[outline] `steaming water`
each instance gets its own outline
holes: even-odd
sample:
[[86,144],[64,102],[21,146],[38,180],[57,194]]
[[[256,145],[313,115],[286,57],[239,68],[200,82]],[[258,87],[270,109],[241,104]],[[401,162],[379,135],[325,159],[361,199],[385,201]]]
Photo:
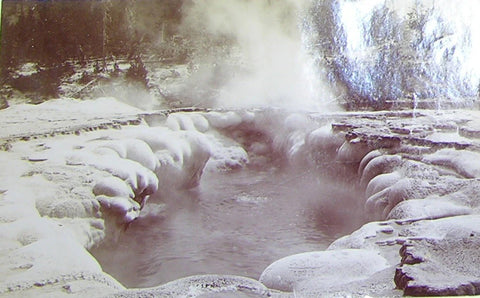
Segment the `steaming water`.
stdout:
[[206,173],[202,179],[202,186],[196,191],[170,193],[162,198],[166,203],[164,208],[150,201],[143,211],[144,215],[131,225],[115,244],[96,249],[92,252],[106,270],[127,287],[152,287],[179,278],[196,274],[232,274],[258,278],[262,271],[275,260],[296,253],[325,249],[331,241],[358,228],[362,220],[356,212],[362,209],[354,205],[353,191],[346,186],[320,180],[311,173],[286,171],[272,168],[260,171],[249,169],[226,173]]

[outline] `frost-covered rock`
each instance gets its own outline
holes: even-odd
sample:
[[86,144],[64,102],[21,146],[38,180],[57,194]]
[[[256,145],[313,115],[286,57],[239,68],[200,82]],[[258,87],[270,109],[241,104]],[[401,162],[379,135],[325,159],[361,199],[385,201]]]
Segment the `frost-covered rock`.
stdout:
[[379,150],[375,150],[368,152],[362,159],[359,165],[358,172],[358,176],[361,177],[366,166],[372,159],[382,156],[384,154]]
[[370,150],[367,144],[363,142],[359,139],[354,139],[349,141],[345,141],[342,145],[338,150],[337,156],[337,160],[343,163],[360,163],[361,161]]
[[155,149],[159,150],[155,152],[160,164],[156,172],[157,176],[160,177],[161,187],[185,188],[188,189],[198,186],[205,166],[211,155],[211,151],[210,146],[204,135],[193,131],[180,131],[175,134],[175,139],[169,139],[167,143],[156,143]]
[[123,197],[112,197],[101,195],[96,197],[102,207],[103,212],[108,214],[112,214],[117,220],[117,224],[124,224],[129,223],[139,217],[140,211],[140,204],[132,199]]
[[155,171],[159,164],[159,163],[151,149],[148,144],[141,140],[135,139],[128,139],[124,140],[120,140],[108,142],[100,147],[98,148],[109,148],[113,150],[118,153],[121,158],[127,159],[135,161],[139,163],[151,171]]
[[152,171],[135,161],[128,159],[110,155],[100,154],[93,152],[78,152],[69,157],[68,163],[74,165],[82,164],[92,166],[100,170],[105,171],[122,180],[132,189],[135,195],[135,199],[142,203],[146,196],[153,194],[158,190],[158,178]]
[[202,114],[198,113],[172,113],[167,117],[166,124],[170,129],[175,131],[178,130],[191,130],[198,131],[204,133],[209,130],[210,126],[208,121]]
[[391,210],[399,203],[405,200],[415,198],[415,190],[419,188],[416,185],[416,181],[412,179],[408,178],[403,178],[396,182],[392,186],[388,187],[381,191],[375,194],[368,198],[365,204],[365,208],[366,210],[372,218],[385,219]]
[[211,126],[218,129],[223,129],[236,126],[242,123],[242,118],[238,113],[231,111],[227,111],[229,112],[210,112],[205,114],[205,116],[208,120]]
[[97,196],[103,195],[111,197],[117,197],[134,198],[135,194],[129,185],[127,185],[125,181],[115,176],[110,176],[112,177],[107,177],[97,182],[93,188],[93,193]]
[[343,250],[335,250],[303,253],[287,257],[279,260],[267,267],[261,275],[259,280],[269,288],[284,291],[290,292],[294,291],[300,293],[306,290],[310,291],[324,287],[348,283],[353,281],[365,279],[377,272],[385,269],[389,266],[387,261],[375,251],[356,249],[345,249]]
[[398,172],[393,172],[391,173],[381,174],[377,176],[370,180],[365,191],[365,195],[367,198],[372,196],[382,191],[398,182],[402,177],[400,173]]
[[478,295],[480,292],[480,283],[478,262],[480,255],[478,248],[480,244],[479,238],[474,236],[465,238],[451,238],[439,241],[435,240],[424,240],[410,241],[401,248],[402,266],[397,269],[395,276],[395,282],[398,287],[404,290],[404,294],[410,296],[455,296]]
[[371,222],[364,225],[349,235],[340,238],[331,243],[328,248],[329,250],[350,249],[359,249],[378,250],[378,246],[374,243],[378,241],[376,238],[380,235],[387,235],[387,237],[391,237],[394,230],[389,222]]
[[384,155],[372,158],[365,166],[363,171],[361,174],[360,182],[362,186],[367,186],[370,181],[378,175],[388,173],[393,171],[396,167],[400,165],[402,157],[397,155]]
[[309,133],[307,137],[306,142],[307,146],[313,151],[313,150],[324,153],[334,152],[340,148],[344,142],[344,138],[336,134],[334,134],[331,128],[331,125],[325,125],[316,129]]
[[234,141],[219,135],[212,135],[208,137],[211,150],[210,148],[211,155],[209,160],[205,167],[208,170],[216,171],[221,170],[226,170],[242,168],[248,163],[249,159],[249,155],[246,151],[241,145]]
[[412,239],[404,244],[400,252],[402,259],[401,265],[397,269],[395,276],[395,284],[404,291],[405,295],[420,296],[445,295],[476,295],[480,294],[478,261],[480,256],[478,248],[480,231],[478,227],[479,221],[479,215],[473,216],[459,216],[432,221],[423,221],[411,227],[409,231],[420,235],[416,239]]

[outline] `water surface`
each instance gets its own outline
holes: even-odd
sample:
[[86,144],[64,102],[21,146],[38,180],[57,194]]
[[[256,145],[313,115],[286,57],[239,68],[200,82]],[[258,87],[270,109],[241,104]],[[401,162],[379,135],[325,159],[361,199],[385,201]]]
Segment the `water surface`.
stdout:
[[361,222],[359,209],[353,202],[358,201],[349,185],[323,180],[309,172],[281,170],[272,167],[265,170],[245,169],[231,172],[205,173],[198,190],[164,193],[158,198],[152,198],[142,212],[142,216],[130,225],[115,244],[109,244],[92,251],[104,269],[128,287],[147,287],[156,286],[175,279],[196,274],[232,274],[246,276],[257,279],[263,270],[274,261],[286,256],[307,251],[323,250],[335,239],[354,230]]

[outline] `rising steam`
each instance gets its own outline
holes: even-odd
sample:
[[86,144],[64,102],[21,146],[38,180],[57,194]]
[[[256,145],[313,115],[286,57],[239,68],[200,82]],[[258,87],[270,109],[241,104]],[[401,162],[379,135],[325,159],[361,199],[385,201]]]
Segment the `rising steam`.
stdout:
[[227,107],[273,106],[294,109],[321,110],[323,102],[328,102],[332,97],[327,87],[323,85],[304,46],[305,37],[301,27],[304,10],[308,4],[307,0],[298,1],[292,0],[259,0],[255,1],[243,0],[211,0],[209,1],[194,1],[184,7],[184,18],[183,29],[196,44],[195,63],[197,67],[190,86],[203,86],[212,92],[203,94],[206,98],[210,98],[217,107]]

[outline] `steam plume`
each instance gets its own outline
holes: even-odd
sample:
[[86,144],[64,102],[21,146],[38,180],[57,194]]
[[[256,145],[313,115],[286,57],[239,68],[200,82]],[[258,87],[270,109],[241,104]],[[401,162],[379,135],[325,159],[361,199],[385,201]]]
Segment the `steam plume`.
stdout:
[[208,1],[193,1],[184,8],[184,19],[183,28],[196,43],[196,62],[199,66],[191,86],[204,85],[215,93],[209,95],[217,107],[273,106],[287,108],[318,110],[322,108],[321,104],[322,100],[328,101],[331,96],[326,87],[321,85],[321,81],[304,46],[304,37],[301,26],[304,8],[309,4],[307,0],[296,1],[292,0],[258,0],[254,1],[244,0],[212,0]]

